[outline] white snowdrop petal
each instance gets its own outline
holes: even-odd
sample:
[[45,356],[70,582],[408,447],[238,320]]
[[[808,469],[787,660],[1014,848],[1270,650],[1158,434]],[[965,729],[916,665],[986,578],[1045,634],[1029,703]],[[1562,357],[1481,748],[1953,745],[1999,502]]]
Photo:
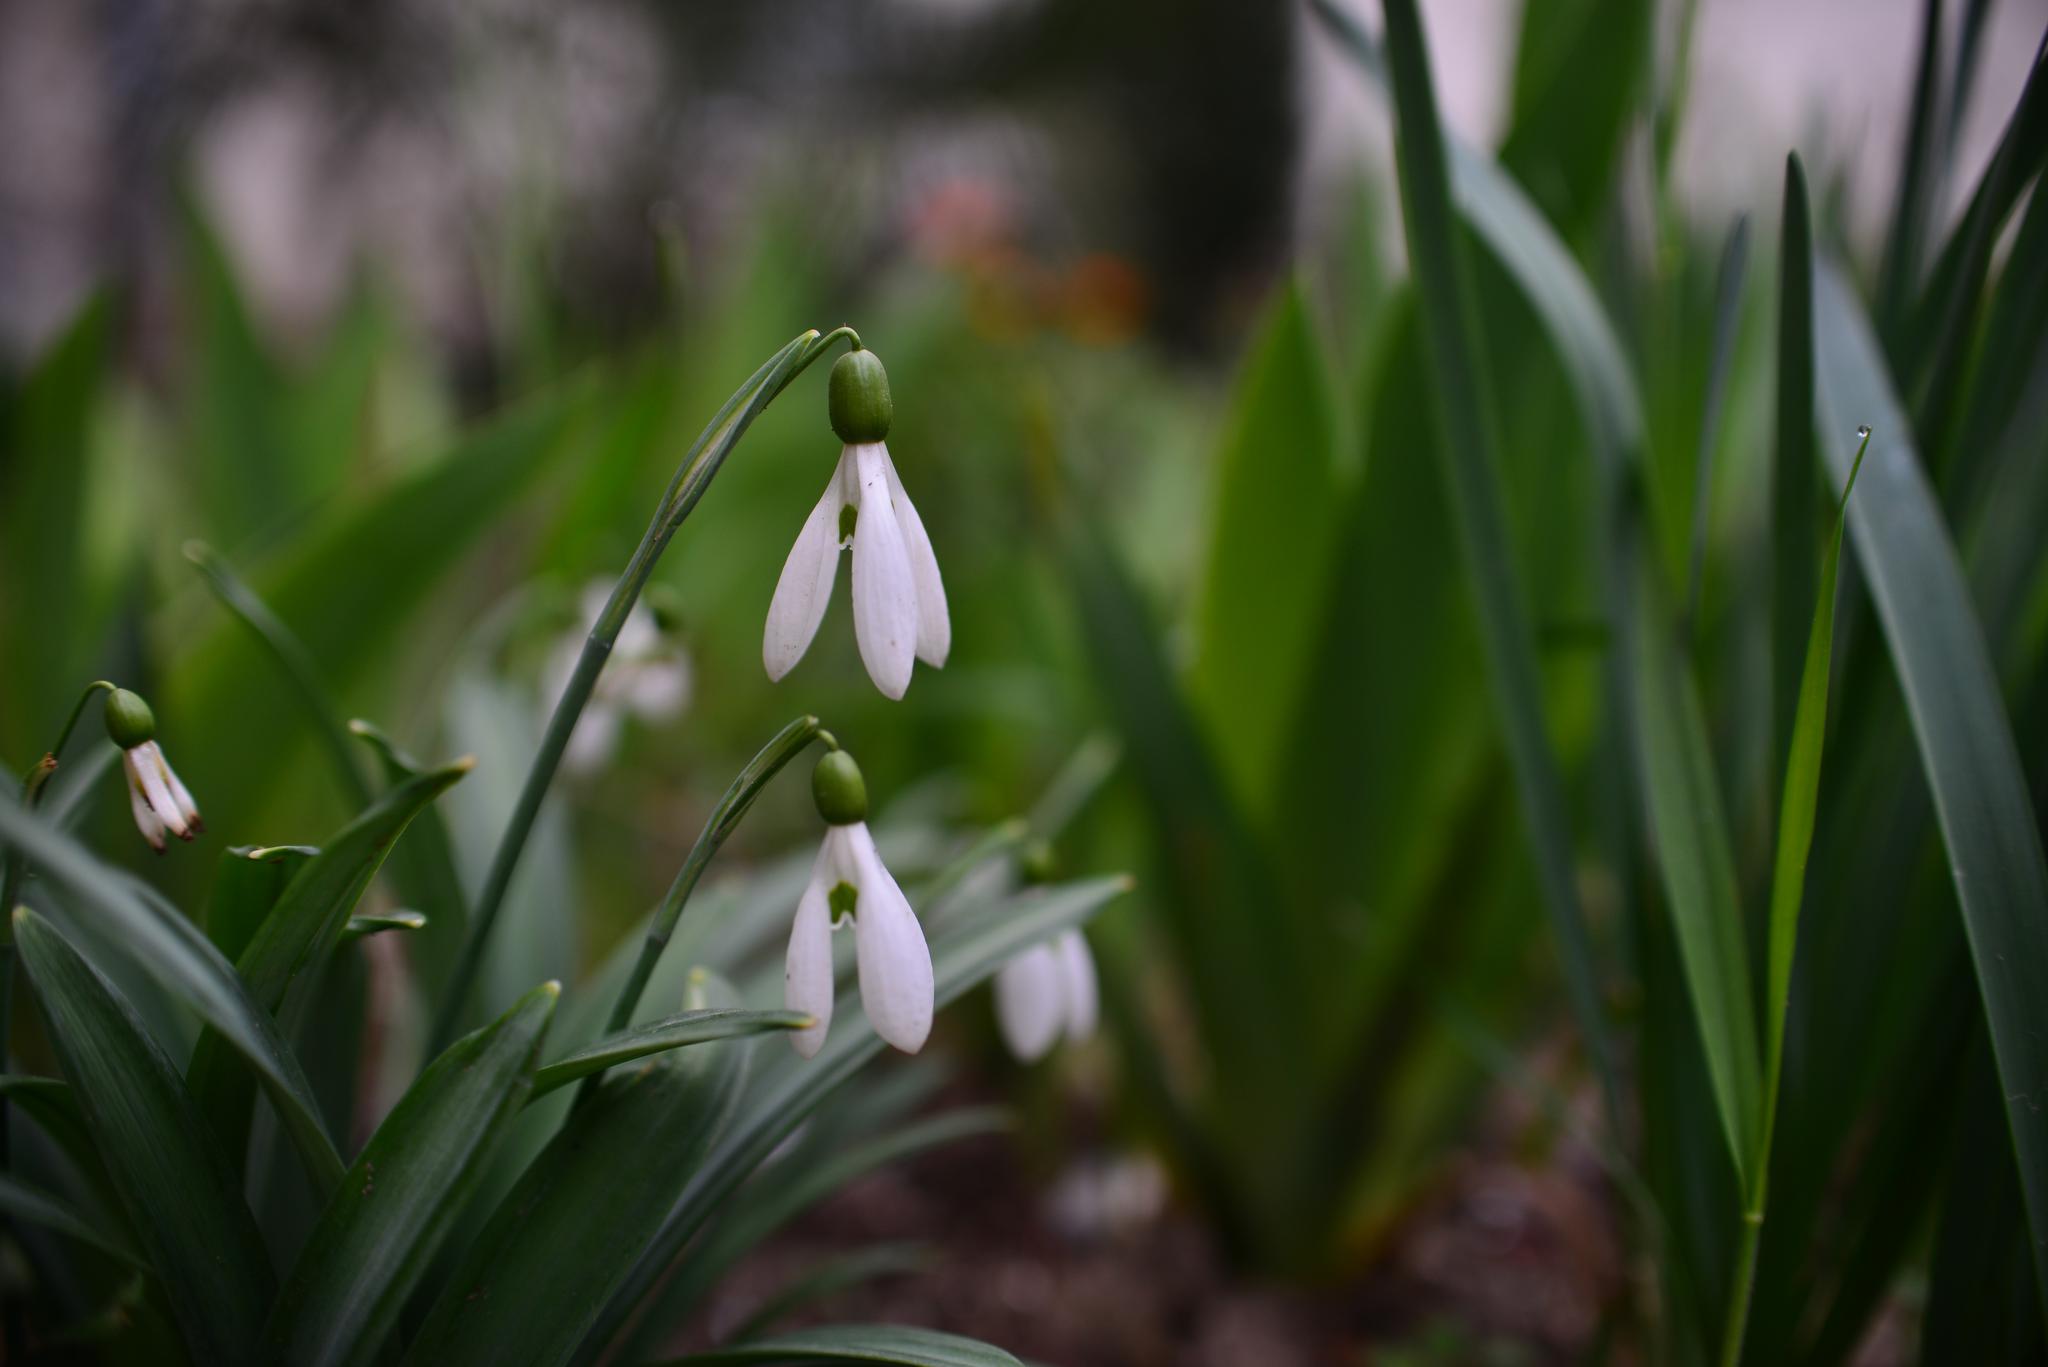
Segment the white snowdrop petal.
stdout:
[[893,509],[899,524],[910,563],[916,595],[918,618],[916,656],[935,668],[944,666],[950,650],[950,624],[944,588],[931,541],[884,447],[883,462]]
[[1069,1041],[1078,1043],[1092,1036],[1096,1029],[1099,1011],[1099,993],[1095,964],[1084,935],[1078,930],[1068,930],[1054,940],[1052,950],[1059,960],[1066,1036]]
[[787,948],[785,971],[785,1005],[791,1010],[804,1012],[814,1018],[814,1025],[791,1033],[792,1045],[803,1058],[815,1057],[826,1037],[832,1013],[834,990],[830,918],[824,851],[800,899]]
[[135,761],[133,772],[139,779],[143,793],[150,807],[166,829],[180,838],[190,840],[191,834],[186,822],[163,778],[161,754],[155,742],[150,741],[129,751]]
[[877,852],[865,823],[843,828],[860,877],[855,884],[859,894],[855,919],[856,958],[863,1009],[879,1036],[898,1050],[915,1054],[927,1040],[934,1017],[934,969],[920,922]]
[[142,836],[159,853],[165,848],[163,824],[152,809],[142,791],[132,751],[125,751],[122,757],[128,780],[127,787],[133,817]]
[[686,657],[679,653],[667,658],[658,658],[641,662],[626,672],[621,682],[621,696],[626,707],[644,721],[664,721],[679,715],[688,704],[692,681],[692,672]]
[[202,829],[202,820],[195,801],[164,758],[159,747],[156,757],[162,768],[162,775],[182,815],[190,828],[196,831]]
[[1061,960],[1048,945],[1034,945],[1012,956],[996,974],[994,989],[998,1027],[1007,1046],[1019,1061],[1029,1063],[1041,1058],[1053,1045],[1065,1021]]
[[837,471],[805,522],[787,558],[769,607],[764,634],[763,663],[771,680],[781,680],[804,655],[826,611],[837,572],[839,553],[838,525],[843,502],[841,476]]
[[910,681],[918,639],[917,595],[908,552],[889,497],[886,452],[879,444],[847,448],[856,459],[860,483],[859,516],[854,535],[853,559],[854,615],[856,636],[863,662],[879,690],[892,699],[902,699]]

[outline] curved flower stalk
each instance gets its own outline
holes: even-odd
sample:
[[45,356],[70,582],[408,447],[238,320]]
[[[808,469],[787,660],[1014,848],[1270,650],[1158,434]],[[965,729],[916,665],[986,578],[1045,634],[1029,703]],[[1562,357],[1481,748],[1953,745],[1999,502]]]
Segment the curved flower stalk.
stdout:
[[[693,693],[693,673],[689,656],[674,631],[666,630],[644,600],[631,608],[612,648],[610,666],[598,679],[564,751],[563,764],[572,773],[585,776],[604,768],[615,752],[628,714],[648,724],[673,720],[687,710]],[[589,629],[601,619],[612,593],[612,582],[599,580],[587,584],[580,599],[580,628],[559,641],[549,659],[542,692],[547,699],[562,698],[572,678]]]
[[936,992],[931,956],[920,923],[896,881],[883,864],[867,826],[865,788],[858,767],[846,752],[834,750],[820,759],[813,776],[814,799],[829,827],[808,883],[799,900],[786,955],[785,1005],[809,1015],[815,1023],[790,1035],[798,1054],[813,1058],[826,1039],[835,1002],[831,933],[850,924],[855,937],[857,972],[863,1009],[879,1037],[899,1050],[915,1054],[930,1036]]
[[155,724],[152,710],[140,696],[124,688],[112,691],[104,707],[108,735],[121,750],[132,814],[144,839],[159,853],[164,852],[166,832],[188,842],[204,828],[195,801],[169,765],[154,738]]
[[1082,932],[1068,929],[1050,941],[1027,948],[1011,958],[996,974],[994,991],[998,1026],[1006,1044],[1018,1061],[1030,1063],[1042,1058],[1062,1036],[1071,1043],[1079,1043],[1093,1035],[1098,1019],[1098,986],[1095,964]]
[[802,527],[783,568],[769,608],[764,634],[763,662],[771,681],[783,678],[804,655],[830,602],[842,549],[853,549],[853,606],[856,638],[864,665],[880,692],[901,700],[909,684],[915,659],[942,668],[950,651],[950,625],[943,585],[930,539],[895,470],[885,442],[893,412],[885,370],[872,352],[856,349],[835,362],[829,389],[831,426],[845,444],[826,489]]

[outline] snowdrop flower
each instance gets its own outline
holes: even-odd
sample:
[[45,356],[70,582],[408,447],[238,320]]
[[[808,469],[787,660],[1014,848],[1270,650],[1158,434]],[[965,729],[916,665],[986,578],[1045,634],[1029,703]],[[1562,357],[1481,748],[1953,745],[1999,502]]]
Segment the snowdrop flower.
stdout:
[[908,687],[915,658],[942,667],[950,650],[950,627],[944,591],[931,542],[896,473],[884,441],[894,412],[885,371],[871,351],[857,350],[841,357],[830,374],[829,409],[832,428],[845,444],[831,480],[803,526],[782,570],[766,619],[763,661],[770,680],[781,680],[804,655],[826,611],[836,578],[840,550],[853,547],[853,606],[856,639],[866,670],[882,694],[900,700]]
[[108,734],[122,752],[133,817],[143,837],[160,854],[165,848],[166,831],[188,842],[204,827],[193,799],[166,760],[154,739],[155,723],[152,710],[142,697],[127,689],[116,689],[109,696],[104,713]]
[[[644,598],[633,607],[619,633],[608,661],[564,751],[563,763],[571,773],[586,775],[601,769],[614,754],[628,713],[649,724],[673,719],[689,706],[694,681],[689,659],[673,632],[666,632]],[[614,585],[599,579],[586,585],[580,600],[582,628],[561,638],[550,657],[542,696],[559,699],[575,669],[587,632],[602,614]]]
[[1027,1064],[1043,1056],[1061,1036],[1077,1044],[1094,1033],[1098,1010],[1098,983],[1093,958],[1080,931],[1068,930],[1049,941],[1018,952],[999,971],[995,980],[995,1000],[999,1029],[1012,1054]]
[[835,749],[821,758],[813,774],[813,798],[829,829],[796,912],[786,956],[785,1003],[792,1010],[809,1014],[815,1024],[791,1034],[793,1046],[805,1059],[815,1055],[825,1040],[835,1003],[831,932],[850,923],[854,932],[859,990],[864,1011],[879,1037],[904,1052],[916,1053],[928,1038],[934,1013],[934,975],[930,954],[919,922],[893,877],[883,865],[865,821],[866,797],[861,773],[849,754]]

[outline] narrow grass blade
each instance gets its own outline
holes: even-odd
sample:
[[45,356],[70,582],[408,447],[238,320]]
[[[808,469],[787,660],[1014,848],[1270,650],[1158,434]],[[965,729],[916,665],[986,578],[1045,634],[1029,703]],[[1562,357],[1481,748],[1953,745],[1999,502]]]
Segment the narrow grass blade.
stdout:
[[257,1362],[263,1319],[275,1284],[268,1255],[230,1167],[173,1067],[128,1006],[47,921],[24,908],[14,916],[17,943],[54,1046],[134,1228],[141,1251],[166,1288],[169,1306],[196,1361],[232,1364]]
[[1795,152],[1787,156],[1784,176],[1778,308],[1775,432],[1772,460],[1770,621],[1773,772],[1784,773],[1799,694],[1802,652],[1810,626],[1816,588],[1817,463],[1814,432],[1813,255],[1809,202],[1803,165]]
[[810,1023],[810,1017],[798,1012],[725,1009],[687,1011],[597,1040],[538,1069],[531,1094],[535,1099],[569,1083],[632,1060],[686,1046],[777,1031],[801,1029]]
[[79,924],[105,952],[128,958],[191,1008],[255,1068],[309,1174],[320,1187],[339,1178],[343,1167],[320,1118],[319,1108],[306,1079],[268,1011],[254,1000],[240,977],[199,929],[171,908],[160,908],[115,870],[97,860],[80,845],[0,793],[0,842],[18,847],[44,876],[64,888],[93,914]]
[[[2048,1094],[2048,877],[2037,824],[1994,670],[1957,561],[1869,326],[1848,284],[1833,267],[1817,275],[1815,301],[1824,454],[1839,477],[1846,477],[1857,424],[1873,428],[1864,493],[1849,509],[1849,527],[1902,687],[1944,840],[1989,1026],[2036,1246],[2048,1246],[2048,1115],[2037,1099]],[[2044,1304],[2048,1304],[2048,1259],[2038,1259]]]
[[669,1360],[664,1367],[746,1367],[750,1364],[807,1363],[851,1363],[892,1364],[896,1367],[1024,1367],[1010,1353],[977,1341],[936,1331],[891,1325],[869,1326],[834,1326],[809,1329]]
[[432,1309],[404,1361],[424,1367],[490,1367],[514,1361],[536,1367],[568,1361],[612,1293],[656,1235],[673,1203],[733,1117],[747,1074],[749,1049],[739,1042],[663,1054],[606,1077],[505,1196]]
[[1870,437],[1866,427],[1821,563],[1818,590],[1789,746],[1780,805],[1768,928],[1765,1053],[1761,1122],[1755,1134],[1744,1205],[1742,1240],[1722,1360],[1733,1365],[1741,1360],[1763,1224],[1783,1063],[1784,1041],[1799,920],[1816,820],[1832,663],[1835,599],[1848,499]]
[[1465,553],[1492,684],[1516,781],[1527,831],[1571,1000],[1590,1048],[1606,1070],[1605,1029],[1592,951],[1574,876],[1570,829],[1561,778],[1545,730],[1533,631],[1519,590],[1495,468],[1497,453],[1489,402],[1474,343],[1469,278],[1459,254],[1459,225],[1452,212],[1444,142],[1433,94],[1420,20],[1413,0],[1387,0],[1387,64],[1397,113],[1397,145],[1404,219],[1433,377],[1444,469]]
[[120,1236],[98,1230],[57,1196],[6,1174],[0,1174],[0,1211],[11,1217],[41,1225],[141,1270],[148,1267]]
[[296,1366],[375,1362],[411,1293],[449,1233],[462,1206],[484,1177],[487,1154],[524,1102],[560,986],[551,982],[531,991],[496,1022],[458,1041],[430,1065],[371,1138],[326,1207],[278,1296],[267,1330],[273,1355]]

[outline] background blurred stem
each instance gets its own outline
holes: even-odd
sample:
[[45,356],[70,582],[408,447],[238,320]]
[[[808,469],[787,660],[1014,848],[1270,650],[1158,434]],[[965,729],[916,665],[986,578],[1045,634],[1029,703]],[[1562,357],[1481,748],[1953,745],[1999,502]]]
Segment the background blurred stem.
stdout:
[[750,424],[797,375],[841,337],[860,347],[857,333],[844,327],[822,336],[814,329],[805,331],[770,358],[726,402],[694,444],[674,475],[654,516],[584,644],[574,670],[555,708],[495,853],[438,1010],[431,1041],[433,1052],[446,1047],[458,1028],[486,946],[526,842],[568,742],[624,624],[661,555]]

